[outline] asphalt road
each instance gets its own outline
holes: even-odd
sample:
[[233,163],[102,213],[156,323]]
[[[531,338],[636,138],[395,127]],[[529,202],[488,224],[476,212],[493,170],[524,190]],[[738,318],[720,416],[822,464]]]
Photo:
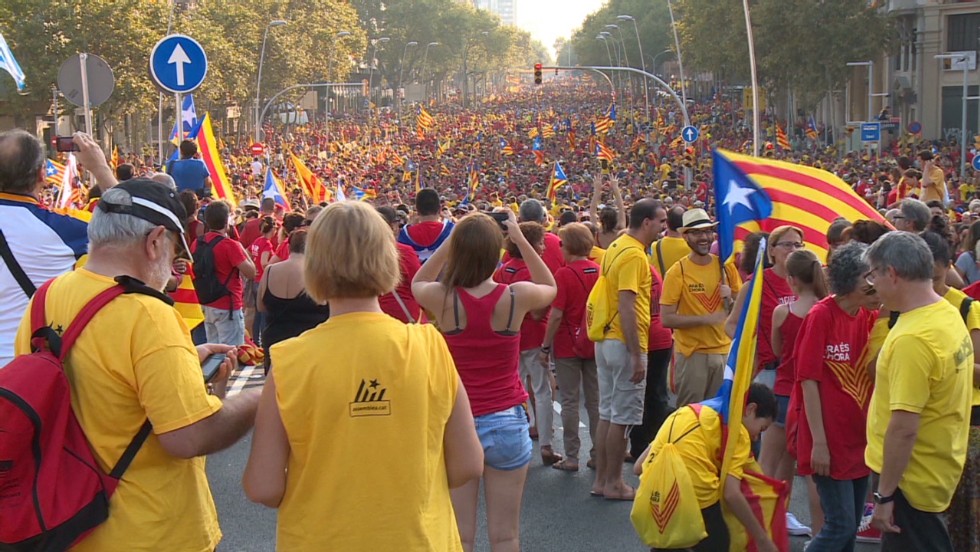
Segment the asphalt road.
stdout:
[[[591,552],[595,551],[638,552],[648,550],[636,536],[629,518],[631,503],[605,501],[588,495],[594,473],[583,466],[578,473],[562,472],[543,466],[536,447],[526,485],[522,510],[521,535],[522,551]],[[252,552],[275,550],[276,511],[249,502],[242,491],[241,479],[250,446],[250,437],[233,447],[208,459],[207,470],[224,536],[218,552]],[[805,523],[809,518],[805,498],[805,489],[798,477],[790,509]],[[258,373],[245,374],[239,380],[238,389],[262,385]],[[489,552],[485,524],[481,522],[476,549],[481,552]],[[791,538],[791,551],[802,551],[806,537]],[[635,486],[638,482],[629,465],[624,464],[627,482]],[[588,432],[582,428],[582,451],[589,450]],[[877,546],[858,544],[858,552],[876,551]],[[559,430],[556,434],[555,451],[562,452]],[[560,424],[560,417],[556,414],[555,423]]]

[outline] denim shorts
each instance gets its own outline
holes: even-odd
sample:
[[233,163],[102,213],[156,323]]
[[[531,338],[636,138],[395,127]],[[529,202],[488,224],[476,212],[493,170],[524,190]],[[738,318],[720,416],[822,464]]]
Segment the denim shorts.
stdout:
[[790,397],[781,395],[775,395],[777,406],[777,413],[776,418],[774,421],[775,425],[781,427],[785,427],[788,411],[790,401]]
[[530,438],[528,421],[526,413],[522,406],[518,405],[501,411],[476,417],[475,422],[477,434],[483,448],[485,464],[494,469],[504,471],[516,470],[530,463],[532,452],[532,442]]

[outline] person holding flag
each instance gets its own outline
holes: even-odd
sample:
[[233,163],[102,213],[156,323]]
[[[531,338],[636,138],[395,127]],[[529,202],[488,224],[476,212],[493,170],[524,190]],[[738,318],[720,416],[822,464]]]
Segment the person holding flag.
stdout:
[[178,191],[191,190],[200,198],[210,196],[212,187],[210,171],[202,160],[195,158],[198,152],[198,146],[194,141],[188,139],[181,142],[179,147],[180,159],[172,160],[166,164],[166,172],[172,176],[176,182]]

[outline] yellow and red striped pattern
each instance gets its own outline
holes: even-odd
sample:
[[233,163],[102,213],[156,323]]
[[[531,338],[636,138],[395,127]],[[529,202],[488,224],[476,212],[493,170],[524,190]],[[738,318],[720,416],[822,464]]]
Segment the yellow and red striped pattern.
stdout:
[[202,160],[208,168],[212,184],[212,193],[213,197],[227,200],[234,207],[238,206],[238,202],[224,167],[213,131],[209,114],[205,114],[198,137],[198,145]]
[[803,230],[806,246],[822,259],[826,258],[827,250],[826,231],[834,220],[841,217],[853,222],[859,220],[871,220],[887,224],[883,217],[848,185],[832,173],[811,167],[768,159],[737,154],[725,150],[724,154],[750,178],[767,192],[773,202],[773,215],[761,223],[749,222],[739,226],[736,230],[736,249],[740,248],[742,240],[750,233],[761,230],[770,231],[781,225],[793,225]]
[[[753,515],[766,531],[779,550],[789,550],[789,538],[785,522],[788,492],[785,483],[765,476],[757,462],[753,459],[750,465],[745,467],[740,485],[741,490],[747,501]],[[724,517],[730,533],[729,552],[756,552],[758,547],[746,530],[745,527],[725,505],[722,500]]]
[[174,307],[182,317],[185,323],[189,329],[193,329],[204,321],[204,315],[193,284],[191,275],[188,272],[181,280],[176,291],[169,293],[169,295],[174,301]]
[[776,137],[777,145],[783,150],[787,151],[791,151],[792,147],[787,135],[785,131],[777,122],[776,127]]

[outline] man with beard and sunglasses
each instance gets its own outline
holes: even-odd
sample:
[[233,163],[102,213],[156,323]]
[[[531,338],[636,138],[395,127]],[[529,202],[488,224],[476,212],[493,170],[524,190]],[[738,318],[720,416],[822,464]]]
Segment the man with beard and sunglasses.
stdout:
[[724,329],[728,305],[733,293],[737,293],[741,286],[741,279],[735,266],[727,263],[722,269],[721,260],[710,252],[716,225],[702,208],[687,210],[683,215],[683,226],[679,229],[692,252],[671,266],[665,275],[661,300],[663,326],[674,329],[677,408],[715,396],[722,383],[725,361],[731,342]]

